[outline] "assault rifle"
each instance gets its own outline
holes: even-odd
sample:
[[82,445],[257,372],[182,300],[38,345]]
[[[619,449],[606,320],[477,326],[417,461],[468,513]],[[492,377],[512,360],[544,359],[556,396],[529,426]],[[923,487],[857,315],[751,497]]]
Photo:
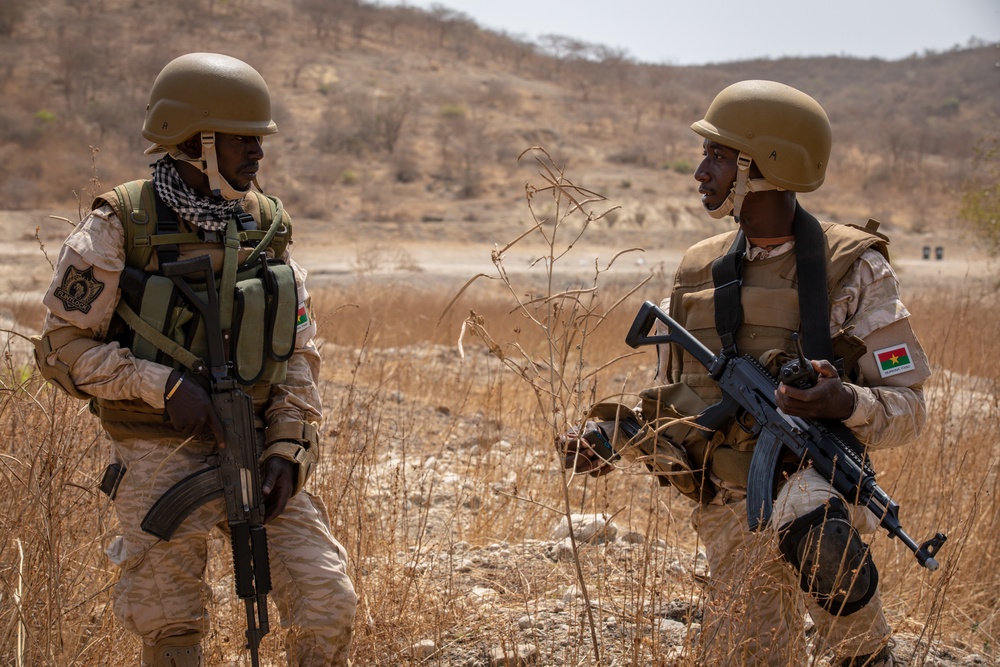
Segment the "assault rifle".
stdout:
[[[208,347],[208,368],[193,369],[210,375],[212,403],[225,431],[225,446],[218,449],[219,463],[194,473],[176,484],[156,501],[142,521],[143,530],[168,542],[177,528],[192,511],[212,499],[224,496],[233,552],[236,592],[246,605],[247,624],[246,637],[253,667],[259,666],[258,648],[262,639],[268,632],[267,598],[271,585],[266,533],[263,521],[265,506],[261,490],[258,450],[252,400],[240,387],[225,361],[223,333],[220,328],[218,298],[211,258],[206,255],[161,265],[162,274],[171,279],[198,312],[203,321]],[[202,300],[184,277],[200,273],[204,280],[207,302]]]
[[[758,437],[751,460],[747,489],[748,524],[751,530],[758,530],[769,522],[772,511],[776,472],[781,455],[787,448],[799,461],[808,460],[816,471],[850,502],[865,506],[875,514],[890,537],[898,537],[913,553],[920,564],[933,572],[940,566],[934,557],[947,537],[940,532],[919,546],[903,529],[898,518],[899,506],[876,482],[874,469],[864,452],[864,446],[843,423],[835,420],[805,419],[784,414],[776,405],[775,397],[778,381],[753,357],[722,354],[716,355],[653,303],[646,301],[640,309],[626,337],[626,343],[634,348],[644,345],[670,343],[679,345],[703,365],[722,391],[722,399],[702,412],[695,420],[706,439],[732,418],[746,427],[746,416],[753,417],[753,423],[747,428]],[[779,374],[790,383],[800,383],[808,376],[811,363],[803,357],[800,347],[799,358],[791,361]],[[648,335],[657,320],[667,325],[667,334]]]

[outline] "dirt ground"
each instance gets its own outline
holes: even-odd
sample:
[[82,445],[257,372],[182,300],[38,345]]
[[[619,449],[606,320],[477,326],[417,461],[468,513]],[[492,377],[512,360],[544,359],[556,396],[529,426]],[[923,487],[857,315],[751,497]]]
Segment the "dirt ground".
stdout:
[[[309,285],[314,289],[331,285],[344,287],[363,279],[401,282],[413,287],[456,289],[478,274],[498,275],[490,257],[494,248],[503,248],[523,229],[509,223],[491,222],[334,223],[296,218],[294,256],[309,272]],[[8,325],[26,305],[37,304],[47,287],[62,242],[79,215],[74,211],[31,210],[27,211],[0,211],[0,234],[6,240],[0,270],[0,316]],[[616,259],[608,275],[621,280],[639,279],[655,270],[671,276],[685,248],[699,237],[696,230],[673,234],[667,242],[657,245],[648,243],[650,230],[596,230],[586,236],[558,266],[559,275],[568,280],[592,277],[596,263],[603,269],[620,250],[643,247],[642,251],[630,252]],[[949,246],[934,245],[920,234],[893,234],[890,255],[905,292],[948,283],[989,279],[995,269],[974,244],[957,239]],[[504,255],[504,267],[509,273],[542,278],[545,268],[538,260],[547,249],[522,241]],[[38,325],[34,322],[18,321],[15,328],[24,332]],[[942,259],[936,259],[936,250],[941,247]],[[469,233],[468,226],[476,226],[475,235]],[[922,258],[926,248],[931,253],[928,259]]]
[[[498,275],[490,257],[493,250],[507,245],[521,230],[496,222],[450,223],[344,223],[335,225],[299,218],[295,227],[295,259],[309,271],[309,285],[314,289],[326,286],[349,286],[357,280],[399,281],[417,289],[456,291],[477,274]],[[16,315],[20,312],[32,313],[49,283],[61,243],[72,228],[66,220],[77,220],[76,211],[0,211],[0,234],[7,240],[0,270],[0,319],[26,334],[39,324]],[[619,230],[613,235],[606,230],[595,230],[593,238],[585,237],[557,269],[562,280],[587,280],[593,276],[595,260],[603,269],[616,253],[627,248],[644,247],[616,259],[610,275],[622,281],[639,280],[653,271],[671,277],[685,248],[699,238],[697,233],[672,234],[668,244],[650,245],[648,231]],[[905,291],[994,278],[997,270],[974,245],[957,239],[953,245],[942,246],[942,260],[935,259],[937,245],[917,234],[894,234],[891,247],[892,261]],[[544,265],[536,260],[546,252],[543,246],[521,242],[504,255],[504,270],[520,279],[544,277]],[[455,229],[455,225],[476,226],[475,241],[467,229]],[[930,259],[923,259],[925,248],[930,250]]]

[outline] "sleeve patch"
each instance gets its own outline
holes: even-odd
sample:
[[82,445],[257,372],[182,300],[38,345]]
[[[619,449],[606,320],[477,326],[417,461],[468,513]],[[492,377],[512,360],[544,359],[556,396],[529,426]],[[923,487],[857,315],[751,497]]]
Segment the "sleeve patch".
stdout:
[[54,290],[53,295],[61,301],[66,311],[80,311],[85,314],[89,312],[95,300],[105,287],[104,283],[96,279],[93,274],[93,267],[89,267],[82,271],[70,265],[64,274],[60,285]]
[[907,345],[904,343],[877,350],[873,352],[879,372],[882,378],[885,378],[915,369],[915,365],[911,358]]
[[297,313],[296,328],[296,332],[300,332],[309,326],[309,316],[305,304],[300,304]]

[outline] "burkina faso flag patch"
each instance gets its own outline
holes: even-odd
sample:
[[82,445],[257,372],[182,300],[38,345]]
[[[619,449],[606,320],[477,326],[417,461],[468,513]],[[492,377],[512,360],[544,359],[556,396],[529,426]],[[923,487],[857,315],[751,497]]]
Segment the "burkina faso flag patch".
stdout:
[[296,332],[301,331],[309,325],[309,319],[308,312],[304,304],[300,304],[297,312],[296,325]]
[[878,366],[881,377],[884,378],[911,370],[915,369],[915,366],[911,359],[908,348],[906,344],[899,344],[893,346],[881,349],[874,352],[875,359]]

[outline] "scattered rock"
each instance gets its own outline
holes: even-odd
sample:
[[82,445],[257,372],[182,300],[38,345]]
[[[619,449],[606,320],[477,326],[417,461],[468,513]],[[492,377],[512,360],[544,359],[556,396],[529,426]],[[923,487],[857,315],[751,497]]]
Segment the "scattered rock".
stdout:
[[438,649],[434,641],[429,639],[418,641],[418,642],[411,647],[411,654],[414,660],[424,660],[433,654]]
[[[598,544],[615,540],[618,530],[607,515],[601,514],[572,514],[570,518],[572,522],[573,532],[578,543]],[[569,528],[565,517],[561,517],[559,521],[552,530],[552,539],[561,539],[569,537]]]
[[529,644],[519,644],[512,649],[508,647],[496,647],[491,650],[490,655],[490,667],[518,667],[537,664],[538,650],[536,646]]

